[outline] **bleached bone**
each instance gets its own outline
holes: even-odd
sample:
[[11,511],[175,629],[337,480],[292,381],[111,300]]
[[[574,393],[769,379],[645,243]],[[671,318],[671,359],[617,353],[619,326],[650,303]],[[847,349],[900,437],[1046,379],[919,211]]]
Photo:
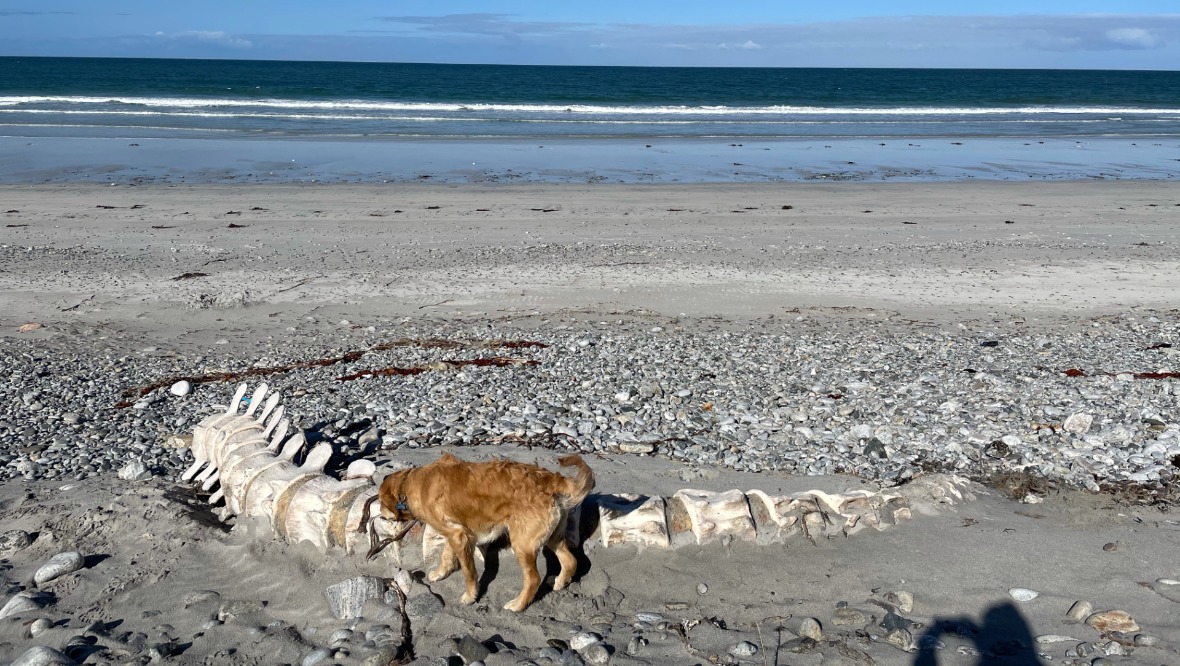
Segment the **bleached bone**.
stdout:
[[596,500],[599,513],[598,532],[603,545],[608,547],[628,543],[643,547],[666,548],[670,546],[670,538],[663,498],[657,496],[649,497],[627,494],[625,495],[602,496]]
[[697,490],[685,489],[674,493],[672,501],[680,502],[688,514],[692,531],[698,544],[702,544],[712,539],[727,536],[745,540],[755,540],[756,530],[745,494],[738,490],[732,490],[719,493]]
[[[307,453],[301,465],[294,462],[308,445],[301,430],[288,435],[290,424],[278,393],[261,384],[252,394],[244,414],[240,409],[248,388],[243,383],[224,412],[208,416],[196,426],[190,447],[195,460],[181,478],[219,489],[209,498],[212,504],[224,499],[223,519],[232,515],[261,517],[272,526],[276,534],[292,541],[308,541],[322,548],[338,547],[353,555],[369,553],[370,536],[360,521],[377,493],[376,467],[368,460],[354,460],[340,480],[323,473],[332,453],[331,445],[323,442]],[[866,529],[883,530],[911,518],[914,512],[934,513],[950,505],[972,500],[978,490],[962,477],[942,474],[926,476],[889,491],[873,492],[861,489],[836,494],[815,490],[787,495],[772,495],[760,490],[718,492],[688,489],[678,491],[670,498],[624,494],[591,496],[570,514],[567,537],[577,543],[584,510],[597,517],[596,538],[586,543],[609,547],[672,548],[688,543],[704,544],[723,538],[779,544],[799,534],[811,539],[847,536]],[[384,552],[404,566],[430,567],[444,544],[441,536],[427,526],[417,525],[406,533],[404,542],[395,542]],[[371,531],[379,540],[394,536],[404,525],[381,518],[379,511],[370,511]]]

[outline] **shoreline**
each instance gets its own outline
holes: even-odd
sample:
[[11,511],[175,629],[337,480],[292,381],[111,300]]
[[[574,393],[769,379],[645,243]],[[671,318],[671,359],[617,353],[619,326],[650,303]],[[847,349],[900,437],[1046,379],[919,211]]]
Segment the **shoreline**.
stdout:
[[140,128],[111,136],[0,136],[0,184],[97,183],[132,185],[330,183],[376,184],[424,181],[449,184],[598,184],[880,182],[968,182],[976,180],[1013,181],[1175,180],[1180,177],[1176,137],[1067,138],[936,137],[759,139],[755,138],[585,138],[454,139],[421,137],[393,139],[255,136],[188,138],[173,136],[146,136]]

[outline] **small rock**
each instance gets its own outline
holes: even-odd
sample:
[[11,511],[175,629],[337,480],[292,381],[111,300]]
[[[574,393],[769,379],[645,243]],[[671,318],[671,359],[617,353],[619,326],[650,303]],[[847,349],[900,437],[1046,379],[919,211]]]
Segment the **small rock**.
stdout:
[[192,384],[188,381],[184,380],[180,380],[170,386],[169,391],[173,396],[184,397],[190,394],[192,390]]
[[233,600],[222,603],[217,614],[217,619],[223,622],[252,613],[261,611],[265,606],[265,602],[258,600]]
[[31,545],[32,541],[31,535],[23,530],[16,529],[6,531],[0,534],[0,557],[7,558],[13,554]]
[[638,654],[642,648],[648,644],[648,640],[640,636],[632,636],[627,646],[626,651],[628,655],[634,656]]
[[301,662],[302,666],[314,666],[332,657],[332,650],[325,648],[317,648],[307,655]]
[[1115,631],[1127,633],[1140,631],[1140,627],[1127,612],[1119,610],[1109,610],[1092,614],[1085,620],[1086,624],[1103,633]]
[[456,653],[464,659],[465,663],[469,664],[483,660],[490,656],[491,652],[482,642],[470,635],[464,635],[459,640],[456,649]]
[[1090,602],[1083,600],[1079,600],[1073,604],[1067,612],[1067,616],[1079,622],[1085,621],[1092,613],[1093,609]]
[[857,609],[845,607],[846,608],[838,608],[833,615],[832,623],[837,626],[864,626],[871,622],[872,618],[867,614]]
[[407,600],[405,607],[406,615],[412,619],[423,619],[432,617],[442,611],[444,607],[443,603],[440,598],[431,593],[425,593],[413,597]]
[[31,322],[20,325],[17,329],[19,333],[25,333],[40,329],[44,326],[39,323]]
[[13,662],[11,662],[11,666],[75,666],[77,662],[58,650],[45,646],[34,646],[25,652]]
[[656,447],[655,444],[648,442],[619,442],[618,444],[619,450],[625,453],[640,454],[649,454],[655,451]]
[[1023,603],[1031,601],[1037,597],[1039,593],[1030,589],[1016,587],[1018,588],[1010,588],[1008,591],[1009,595],[1016,601]]
[[570,648],[576,651],[580,651],[587,646],[592,645],[601,641],[602,637],[597,634],[590,632],[579,632],[570,638],[569,643]]
[[707,594],[709,588],[705,583],[701,583],[697,585],[697,592],[699,595],[703,595]]
[[1093,416],[1085,413],[1076,413],[1066,418],[1062,426],[1063,430],[1078,434],[1085,434],[1090,428],[1093,421]]
[[1058,643],[1063,642],[1078,642],[1078,640],[1069,636],[1053,634],[1039,635],[1035,639],[1036,643],[1041,645]]
[[31,637],[36,637],[54,625],[47,618],[37,618],[29,627],[29,632]]
[[913,610],[914,599],[912,593],[905,591],[892,591],[884,594],[884,600],[893,605],[902,612],[907,613]]
[[67,551],[55,555],[44,565],[37,570],[34,575],[34,580],[38,586],[70,573],[80,570],[85,564],[83,556],[75,551]]
[[889,631],[884,638],[885,642],[906,651],[910,650],[913,642],[912,635],[908,630],[900,628],[896,628]]
[[132,460],[122,467],[118,472],[118,478],[128,481],[136,481],[146,479],[152,476],[143,462],[139,460]]
[[803,636],[799,636],[786,641],[780,646],[780,650],[791,653],[800,654],[811,652],[818,644],[814,639]]
[[1158,645],[1160,641],[1157,637],[1144,634],[1136,634],[1133,639],[1136,646],[1150,647]]
[[888,611],[879,625],[886,630],[901,629],[907,629],[914,624],[912,621],[904,617]]
[[384,581],[380,578],[372,576],[358,576],[327,587],[325,592],[329,600],[331,611],[337,619],[351,619],[363,616],[364,604],[370,600],[383,598],[386,588]]
[[636,614],[636,618],[638,621],[650,624],[655,624],[666,620],[662,614],[655,612],[643,611]]
[[800,627],[797,633],[801,636],[810,638],[818,642],[822,639],[822,630],[819,621],[814,618],[804,618],[801,622]]
[[186,449],[191,447],[193,436],[190,434],[176,434],[168,436],[164,439],[163,446],[167,448]]
[[609,663],[611,656],[610,650],[602,643],[595,643],[584,648],[580,654],[582,658],[586,663],[600,666]]
[[1112,552],[1117,551],[1119,545],[1115,542],[1109,542],[1104,545],[1102,549],[1107,552]]
[[742,641],[732,646],[728,649],[728,653],[737,657],[747,657],[755,655],[758,651],[758,647],[749,641]]

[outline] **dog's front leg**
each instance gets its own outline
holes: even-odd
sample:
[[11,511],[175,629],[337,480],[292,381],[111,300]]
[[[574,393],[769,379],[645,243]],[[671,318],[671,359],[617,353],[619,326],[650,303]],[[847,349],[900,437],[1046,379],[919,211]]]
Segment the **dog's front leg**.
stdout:
[[432,582],[436,582],[445,579],[459,567],[459,562],[451,545],[450,539],[447,539],[444,543],[438,564],[435,569],[428,574],[428,579]]
[[464,575],[466,587],[464,595],[460,599],[461,603],[468,605],[474,603],[478,595],[478,578],[475,570],[474,555],[475,540],[472,536],[462,532],[447,536],[448,544],[453,554],[458,559]]

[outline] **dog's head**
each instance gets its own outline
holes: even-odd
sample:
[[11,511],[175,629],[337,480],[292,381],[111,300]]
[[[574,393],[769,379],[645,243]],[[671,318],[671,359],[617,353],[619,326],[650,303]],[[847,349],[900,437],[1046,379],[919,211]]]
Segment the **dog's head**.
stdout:
[[382,482],[378,495],[381,508],[381,514],[383,518],[397,522],[405,522],[415,519],[409,507],[406,495],[406,482],[411,471],[409,468],[387,475]]

